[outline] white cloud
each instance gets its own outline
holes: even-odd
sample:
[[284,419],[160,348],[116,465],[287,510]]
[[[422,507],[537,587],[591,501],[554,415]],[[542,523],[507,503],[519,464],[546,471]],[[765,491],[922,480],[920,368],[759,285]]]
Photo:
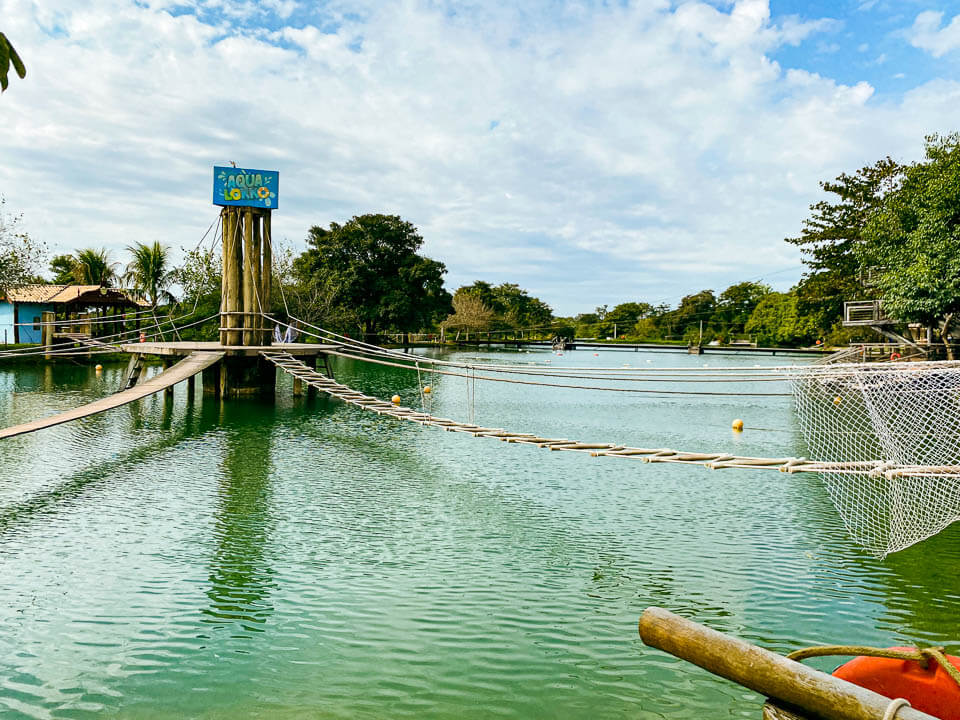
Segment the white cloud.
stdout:
[[944,13],[936,11],[924,11],[917,16],[912,27],[908,32],[908,38],[913,46],[927,51],[935,57],[941,57],[947,53],[960,48],[960,15],[956,15],[949,23],[941,27]]
[[210,205],[211,166],[231,161],[281,171],[281,206],[274,219],[275,234],[299,243],[309,227],[367,212],[395,212],[416,223],[427,242],[425,251],[447,263],[451,286],[477,279],[518,282],[564,312],[630,299],[668,300],[705,287],[717,288],[800,262],[782,237],[795,235],[818,191],[817,182],[885,156],[916,157],[925,133],[953,128],[960,86],[945,81],[918,88],[898,101],[877,101],[868,83],[845,84],[800,70],[781,68],[770,53],[835,26],[827,21],[771,20],[767,0],[740,0],[725,12],[703,2],[651,3],[595,9],[570,5],[557,15],[535,4],[455,6],[434,2],[335,4],[328,17],[303,16],[305,4],[202,2],[135,4],[121,0],[48,0],[42,7],[0,0],[4,30],[25,57],[29,74],[0,97],[0,189],[36,235],[58,251],[103,244],[118,254],[133,240],[158,238],[176,247],[195,245],[217,211]]

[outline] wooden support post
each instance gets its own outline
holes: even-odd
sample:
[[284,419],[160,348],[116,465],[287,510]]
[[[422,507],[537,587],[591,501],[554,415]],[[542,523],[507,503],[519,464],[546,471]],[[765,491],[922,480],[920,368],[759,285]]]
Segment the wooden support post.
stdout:
[[303,395],[303,381],[299,378],[295,377],[293,380],[293,394],[296,398]]
[[229,329],[221,335],[221,344],[232,345],[241,345],[241,339],[242,315],[235,314],[242,310],[241,296],[242,292],[242,244],[241,240],[242,228],[242,217],[236,208],[224,208],[223,239],[223,286],[225,294],[221,304],[227,314],[222,320],[226,321],[220,325]]
[[[657,607],[649,607],[642,615],[639,626],[643,642],[692,663],[790,707],[826,720],[881,720],[892,701],[888,698],[746,642],[720,633]],[[902,707],[897,712],[897,720],[935,720],[932,716],[909,707]]]
[[253,214],[251,209],[245,209],[244,215],[243,240],[243,253],[244,257],[243,270],[243,291],[242,295],[243,301],[243,328],[242,345],[254,345],[254,313],[256,309],[256,303],[254,269],[253,220]]
[[187,392],[188,398],[192,398],[194,394],[195,390],[195,375],[191,375],[187,380]]
[[[232,280],[233,294],[232,303],[238,313],[243,310],[243,276],[244,272],[243,251],[243,216],[238,208],[232,208],[234,218],[233,223],[233,240],[232,247],[234,255],[232,266]],[[230,333],[231,344],[239,346],[242,342],[243,315],[234,315],[234,323],[231,327],[237,328]]]
[[[262,252],[261,279],[261,295],[263,307],[263,312],[269,314],[271,310],[272,268],[272,241],[271,210],[263,210],[262,215],[262,241],[263,245]],[[271,327],[265,318],[261,318],[263,330],[261,341],[261,345],[270,345],[272,341]]]
[[[174,399],[174,386],[170,385],[164,389],[164,397],[165,401]],[[174,358],[164,357],[162,362],[164,370],[165,370],[174,365],[178,361]]]
[[233,257],[231,245],[232,233],[231,227],[232,221],[232,214],[227,206],[221,209],[222,241],[221,304],[220,308],[221,314],[219,323],[220,329],[219,336],[221,345],[229,345],[228,330],[224,329],[229,327],[231,310],[230,303],[230,292],[231,268]]
[[262,329],[264,325],[263,318],[259,313],[264,312],[262,293],[262,259],[261,216],[260,211],[250,212],[248,217],[252,222],[253,244],[252,269],[254,296],[254,312],[258,314],[253,317],[253,345],[262,345]]
[[45,360],[52,359],[49,350],[53,343],[53,339],[55,328],[55,312],[47,311],[42,311],[41,316],[41,344],[48,350],[45,353]]
[[203,391],[204,395],[211,395],[219,398],[221,391],[221,373],[223,360],[207,368],[202,371],[202,377]]

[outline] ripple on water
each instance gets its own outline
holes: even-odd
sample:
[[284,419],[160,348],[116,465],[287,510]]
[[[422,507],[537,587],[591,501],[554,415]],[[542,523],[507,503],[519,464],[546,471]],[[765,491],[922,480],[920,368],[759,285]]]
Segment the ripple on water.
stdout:
[[[757,697],[641,644],[636,631],[637,616],[654,603],[780,651],[822,641],[958,645],[957,528],[881,563],[853,549],[816,478],[737,470],[716,471],[556,453],[405,425],[321,399],[291,399],[288,379],[282,379],[280,403],[187,401],[180,387],[172,406],[159,397],[3,445],[0,478],[0,714],[31,717],[85,717],[109,712],[126,717],[505,717],[623,718],[757,717]],[[786,430],[736,437],[738,452],[801,455],[788,403],[775,398],[747,402],[598,398],[591,394],[481,386],[473,408],[480,423],[581,439],[723,449],[730,444],[729,418],[747,415],[748,424]],[[13,401],[0,405],[0,418],[12,422],[101,395],[109,389],[81,372],[57,367],[48,376],[20,379]],[[362,369],[345,362],[337,365],[338,378],[373,393],[417,400],[416,380],[388,368]],[[432,378],[434,411],[452,418],[470,415],[464,385],[455,378]],[[58,387],[74,387],[70,398],[53,393]],[[674,354],[654,361],[686,362]]]

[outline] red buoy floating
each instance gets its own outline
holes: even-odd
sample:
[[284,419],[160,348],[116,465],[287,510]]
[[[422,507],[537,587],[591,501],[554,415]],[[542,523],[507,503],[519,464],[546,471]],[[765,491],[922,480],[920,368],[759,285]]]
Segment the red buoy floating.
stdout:
[[[960,720],[960,686],[932,657],[928,661],[928,667],[924,668],[919,661],[877,657],[859,656],[837,668],[832,675],[891,698],[906,698],[915,709],[945,720]],[[947,660],[960,671],[960,658],[946,654]],[[889,650],[916,652],[914,648],[894,647]]]

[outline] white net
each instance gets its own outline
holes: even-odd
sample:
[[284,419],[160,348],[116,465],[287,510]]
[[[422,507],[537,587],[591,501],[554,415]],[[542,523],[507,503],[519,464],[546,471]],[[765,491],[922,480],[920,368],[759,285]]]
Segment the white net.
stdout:
[[960,519],[960,363],[909,363],[812,366],[796,375],[793,386],[798,414],[811,459],[844,463],[834,471],[821,473],[827,488],[851,536],[873,554],[883,556],[922,541]]

